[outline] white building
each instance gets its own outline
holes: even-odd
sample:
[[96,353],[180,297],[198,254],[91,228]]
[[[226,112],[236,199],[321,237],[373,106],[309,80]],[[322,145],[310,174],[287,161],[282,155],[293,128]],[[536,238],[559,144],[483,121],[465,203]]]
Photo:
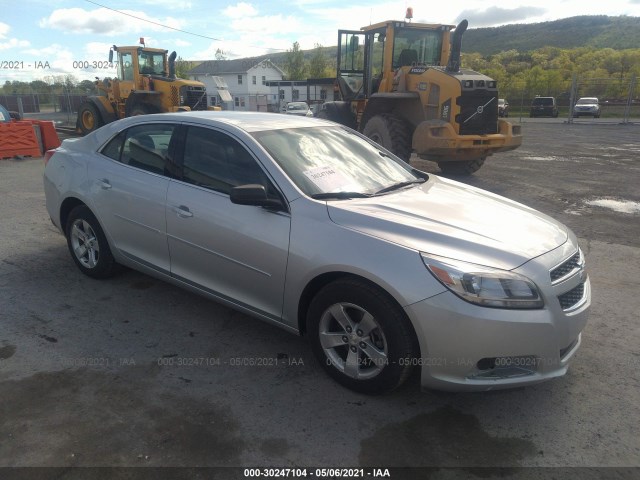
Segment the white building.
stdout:
[[[206,86],[209,99],[209,105],[219,105],[229,110],[268,111],[277,111],[278,95],[269,87],[268,82],[282,80],[285,73],[268,59],[245,58],[234,60],[219,60],[205,61],[188,72],[190,79],[202,82]],[[218,86],[215,77],[220,77],[226,82],[231,97],[231,101],[226,102],[218,92]]]

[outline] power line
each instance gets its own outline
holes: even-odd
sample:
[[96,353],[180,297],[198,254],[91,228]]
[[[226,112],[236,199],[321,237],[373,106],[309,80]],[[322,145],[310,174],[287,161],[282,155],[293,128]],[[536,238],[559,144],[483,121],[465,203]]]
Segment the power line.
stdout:
[[90,0],[84,0],[87,2],[95,5],[115,12],[120,14],[140,20],[146,22],[157,25],[161,27],[187,34],[216,41],[223,41],[220,39],[211,37],[187,31],[166,25],[150,20],[127,13],[101,4]]
[[[224,42],[224,40],[180,29],[147,19],[130,14],[107,6],[103,5],[92,0],[84,0],[87,2],[95,5],[132,18],[159,26],[165,28],[190,35],[211,40],[216,41]],[[277,49],[265,47],[259,47],[255,45],[250,45],[259,48],[264,48],[264,49],[276,52],[278,51],[282,51],[282,49]]]

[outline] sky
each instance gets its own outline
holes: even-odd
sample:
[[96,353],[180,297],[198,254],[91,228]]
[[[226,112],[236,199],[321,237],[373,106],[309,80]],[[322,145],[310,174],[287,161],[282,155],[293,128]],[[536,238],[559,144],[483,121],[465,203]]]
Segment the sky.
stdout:
[[329,46],[337,44],[337,29],[358,29],[363,26],[390,19],[403,20],[407,7],[413,7],[415,22],[454,24],[465,18],[469,20],[469,28],[496,26],[507,24],[540,22],[580,15],[640,16],[640,0],[609,0],[605,2],[587,2],[583,0],[514,0],[507,3],[496,0],[447,0],[439,4],[433,1],[337,0],[291,0],[284,2],[193,0],[0,0],[0,85],[9,80],[49,79],[61,75],[72,74],[79,80],[115,75],[115,71],[97,62],[107,62],[109,49],[113,45],[137,45],[141,36],[148,46],[175,51],[184,60],[211,60],[219,48],[228,58],[238,58],[287,51],[296,40],[306,50],[318,44]]

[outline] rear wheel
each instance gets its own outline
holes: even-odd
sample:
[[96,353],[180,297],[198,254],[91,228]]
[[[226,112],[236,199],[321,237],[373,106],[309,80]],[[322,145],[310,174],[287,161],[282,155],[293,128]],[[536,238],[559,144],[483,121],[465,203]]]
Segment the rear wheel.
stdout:
[[470,161],[448,161],[438,162],[438,165],[442,172],[446,174],[459,175],[468,175],[474,173],[481,168],[485,161],[487,157],[483,157]]
[[78,111],[78,125],[83,134],[87,134],[101,127],[104,123],[95,105],[91,103],[85,102],[80,107]]
[[382,114],[371,117],[367,122],[362,131],[363,134],[375,142],[392,152],[405,161],[409,162],[412,150],[411,141],[411,133],[409,125],[403,120],[391,114]]
[[332,283],[324,287],[313,300],[308,311],[307,324],[315,356],[330,376],[346,387],[359,392],[376,394],[388,392],[398,387],[409,377],[417,350],[415,333],[402,309],[381,289],[357,279],[344,279]]
[[65,230],[69,250],[74,261],[80,270],[85,274],[94,278],[106,278],[113,275],[116,271],[116,264],[103,231],[95,216],[87,206],[81,205],[74,208],[69,215]]

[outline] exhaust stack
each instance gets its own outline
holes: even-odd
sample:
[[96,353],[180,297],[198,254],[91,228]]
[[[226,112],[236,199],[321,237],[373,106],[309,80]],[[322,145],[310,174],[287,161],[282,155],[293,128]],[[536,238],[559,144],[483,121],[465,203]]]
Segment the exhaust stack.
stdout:
[[169,78],[174,79],[176,78],[175,61],[177,55],[175,51],[174,51],[169,55],[168,60]]
[[468,21],[465,19],[460,22],[456,28],[453,34],[451,50],[448,62],[446,69],[447,72],[459,72],[460,68],[461,45],[462,41],[462,37],[466,30],[468,26]]

